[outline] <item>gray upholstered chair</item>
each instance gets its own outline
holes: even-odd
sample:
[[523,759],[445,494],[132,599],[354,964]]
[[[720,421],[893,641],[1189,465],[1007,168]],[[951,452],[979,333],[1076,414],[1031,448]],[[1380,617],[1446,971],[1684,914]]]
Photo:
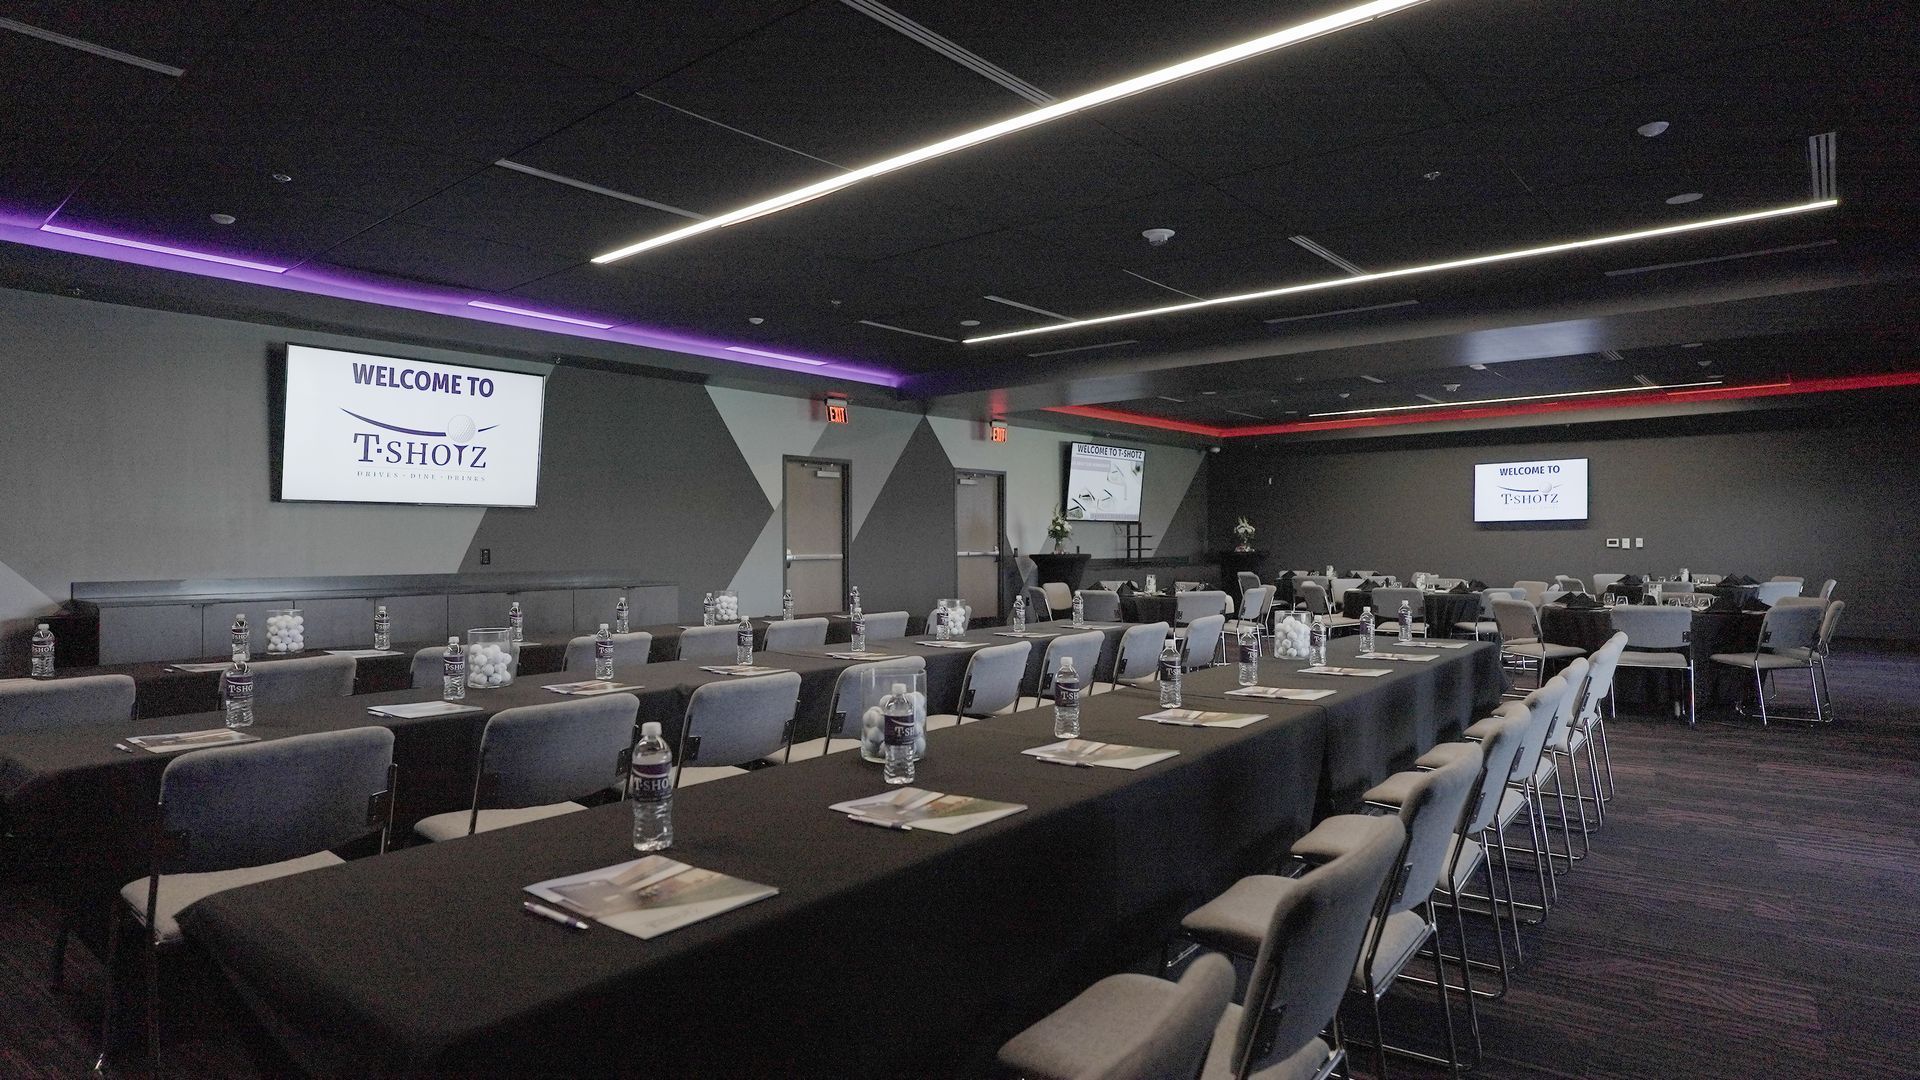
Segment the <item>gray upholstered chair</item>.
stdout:
[[1784,575],[1776,575],[1768,579],[1773,582],[1791,582],[1800,584],[1804,584],[1805,580],[1804,576]]
[[854,691],[870,675],[909,675],[925,673],[925,659],[917,655],[851,665],[841,671],[837,677],[829,712],[828,731],[825,736],[789,745],[780,757],[784,760],[817,756],[855,749],[861,744],[863,718],[855,713]]
[[[1589,850],[1591,832],[1604,822],[1604,793],[1597,753],[1604,730],[1604,702],[1611,692],[1613,677],[1627,640],[1626,635],[1617,631],[1589,658],[1585,686],[1576,700],[1576,706],[1557,727],[1547,746],[1547,752],[1555,772],[1553,781],[1557,791],[1564,791],[1564,785],[1570,780],[1573,787],[1574,806],[1579,818],[1581,849],[1573,858],[1583,858]],[[1583,788],[1581,772],[1583,752],[1586,770],[1592,791],[1590,796]],[[1587,812],[1589,802],[1595,810],[1595,818],[1590,822]]]
[[1537,606],[1545,602],[1545,595],[1549,589],[1549,582],[1534,580],[1523,580],[1514,582],[1514,587],[1525,590],[1525,599]]
[[1219,660],[1225,622],[1224,614],[1211,614],[1194,619],[1184,630],[1182,648],[1184,670],[1193,670],[1214,665]]
[[1624,579],[1625,575],[1620,573],[1597,573],[1592,576],[1594,595],[1602,594],[1612,585]]
[[1614,629],[1627,636],[1626,649],[1618,658],[1617,664],[1622,667],[1682,672],[1686,675],[1687,700],[1686,713],[1688,726],[1695,726],[1697,720],[1694,667],[1690,647],[1693,612],[1685,607],[1666,606],[1621,605],[1611,610],[1611,622]]
[[1209,954],[1193,962],[1177,984],[1150,976],[1130,973],[1108,976],[1004,1045],[999,1053],[999,1062],[1028,1080],[1160,1080],[1197,1077],[1217,1027],[1232,997],[1236,978],[1231,964],[1222,956]]
[[1330,633],[1336,630],[1357,627],[1361,620],[1336,613],[1332,608],[1325,587],[1316,581],[1303,581],[1296,584],[1296,594],[1308,615],[1323,616]]
[[608,775],[621,775],[635,739],[638,699],[630,694],[620,693],[505,709],[490,718],[482,733],[470,808],[430,816],[415,823],[414,832],[425,840],[439,842],[587,809],[576,800],[606,790]]
[[0,679],[0,735],[122,723],[131,719],[135,708],[136,687],[133,679],[126,675],[117,674],[45,680],[33,679]]
[[1224,632],[1237,634],[1241,626],[1248,623],[1264,632],[1271,615],[1276,585],[1255,585],[1243,594],[1238,616],[1228,622]]
[[[765,649],[769,651],[824,646],[830,622],[825,616],[787,620],[776,620],[768,623],[765,634]],[[869,624],[869,637],[872,637],[871,624]]]
[[678,655],[681,660],[714,663],[733,663],[736,658],[738,624],[725,625],[701,626],[683,630],[679,638]]
[[[1554,820],[1560,824],[1563,844],[1561,851],[1553,852],[1549,843],[1549,866],[1556,855],[1564,860],[1568,869],[1582,855],[1574,850],[1572,830],[1573,810],[1567,805],[1567,794],[1552,747],[1564,745],[1567,728],[1581,712],[1589,683],[1590,661],[1583,656],[1570,660],[1560,674],[1564,677],[1557,697],[1549,697],[1548,702],[1552,707],[1551,721],[1543,751],[1533,776],[1533,786],[1542,805],[1543,832],[1550,824],[1545,817],[1544,800],[1549,792],[1555,796],[1558,812]],[[1527,701],[1532,702],[1535,695],[1529,695]]]
[[1549,662],[1568,660],[1585,655],[1585,650],[1576,646],[1545,643],[1542,638],[1537,607],[1529,601],[1494,598],[1491,603],[1495,619],[1501,634],[1501,648],[1503,655],[1520,661],[1523,666],[1530,660],[1537,668],[1536,686],[1544,677]]
[[[1811,605],[1773,607],[1763,618],[1759,639],[1753,652],[1711,654],[1710,659],[1714,663],[1752,671],[1760,719],[1763,726],[1769,723],[1766,695],[1766,679],[1775,671],[1796,668],[1805,668],[1811,678],[1815,678],[1813,656],[1818,649],[1820,625],[1826,611]],[[1781,718],[1825,722],[1824,704],[1815,681],[1812,697],[1815,708],[1814,717],[1786,716]]]
[[342,655],[323,655],[251,664],[254,680],[254,700],[256,704],[276,705],[332,697],[352,696],[357,663],[354,657]]
[[1584,582],[1578,577],[1562,574],[1555,577],[1555,587],[1564,593],[1583,593],[1587,591]]
[[1117,687],[1120,683],[1141,684],[1155,681],[1159,658],[1171,629],[1166,622],[1131,625],[1123,634],[1117,649],[1112,685]]
[[907,629],[910,618],[910,612],[903,610],[873,613],[865,615],[867,627],[867,635],[869,642],[884,640],[904,639],[907,635]]
[[1832,599],[1832,595],[1838,583],[1833,579],[1826,579],[1823,583],[1818,595],[1823,601]]
[[1117,592],[1106,590],[1081,590],[1078,595],[1082,598],[1084,616],[1088,622],[1110,623],[1121,621],[1121,601]]
[[1038,586],[1029,585],[1023,588],[1022,595],[1026,603],[1026,617],[1029,622],[1049,621],[1054,617],[1051,604],[1045,590]]
[[1411,633],[1416,636],[1428,637],[1428,627],[1425,621],[1425,597],[1422,589],[1387,587],[1373,590],[1373,604],[1376,614],[1376,629],[1383,633],[1398,634],[1398,613],[1403,600],[1408,606],[1412,622]]
[[1041,589],[1046,601],[1046,607],[1052,611],[1065,611],[1070,609],[1072,605],[1073,591],[1065,582],[1046,582],[1041,585]]
[[1499,628],[1493,617],[1492,602],[1496,599],[1525,599],[1525,590],[1512,588],[1490,588],[1481,591],[1480,609],[1477,618],[1470,620],[1460,620],[1453,623],[1454,630],[1472,633],[1476,640],[1498,637]]
[[1800,596],[1803,582],[1798,579],[1785,580],[1777,579],[1757,585],[1754,597],[1760,602],[1771,606],[1777,605],[1782,599]]
[[1058,671],[1062,657],[1071,657],[1083,689],[1093,685],[1098,661],[1105,642],[1105,635],[1099,631],[1088,631],[1083,633],[1065,634],[1049,640],[1043,659],[1035,699],[1036,708],[1042,699],[1051,699],[1053,695],[1053,678]]
[[675,787],[688,786],[744,774],[744,766],[781,755],[790,739],[802,676],[790,672],[741,677],[698,685],[690,695],[675,754]]
[[1258,574],[1250,571],[1239,571],[1236,575],[1236,580],[1239,590],[1243,594],[1249,590],[1260,586],[1261,582]]
[[[928,729],[954,726],[969,719],[983,719],[1017,707],[1021,694],[1021,687],[1033,645],[1029,640],[974,650],[968,661],[957,700],[957,714],[929,715]],[[1086,686],[1091,678],[1090,671],[1080,671],[1082,686]]]
[[[428,689],[439,690],[443,687],[445,646],[429,646],[417,650],[412,657],[410,669],[410,686],[414,689]],[[514,658],[514,665],[517,670],[517,651]]]
[[1176,625],[1190,624],[1196,619],[1215,614],[1225,615],[1231,608],[1230,600],[1226,593],[1216,590],[1202,589],[1178,594],[1176,598]]
[[[1831,717],[1833,707],[1827,675],[1827,661],[1831,653],[1833,638],[1846,605],[1844,601],[1834,601],[1823,605],[1824,611],[1815,645],[1810,652],[1803,654],[1814,664],[1815,692],[1824,703],[1825,714]],[[1798,657],[1803,655],[1802,650],[1792,650],[1787,654]],[[1817,602],[1816,598],[1799,598],[1808,601]]]
[[149,1055],[158,1072],[158,954],[186,941],[175,916],[197,900],[234,888],[340,864],[333,851],[377,833],[384,852],[391,821],[394,735],[383,727],[364,727],[192,751],[170,760],[161,776],[148,874],[125,885],[114,910],[105,965],[109,977],[97,1070],[104,1067],[114,1042],[118,994],[115,986],[123,924],[140,934],[147,975],[146,1016]]
[[[624,634],[611,634],[615,667],[639,666],[648,663],[653,635],[648,632],[635,632]],[[595,668],[595,636],[583,635],[570,639],[565,650],[563,670],[567,672],[591,673]],[[434,653],[436,661],[445,650],[427,649],[416,655],[416,661],[425,654]],[[435,686],[441,670],[435,666],[434,670]]]

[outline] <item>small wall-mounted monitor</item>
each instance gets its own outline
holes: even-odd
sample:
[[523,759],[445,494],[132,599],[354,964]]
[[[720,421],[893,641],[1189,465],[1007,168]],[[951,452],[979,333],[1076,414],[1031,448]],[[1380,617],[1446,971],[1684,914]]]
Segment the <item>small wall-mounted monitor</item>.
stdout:
[[417,361],[290,344],[287,349],[283,395],[276,402],[280,432],[277,498],[281,500],[512,507],[535,506],[540,461],[545,377],[501,370]]
[[1140,449],[1075,442],[1068,445],[1065,469],[1065,488],[1062,503],[1067,518],[1073,520],[1121,522],[1136,522],[1140,520],[1144,475],[1145,451]]
[[1588,516],[1588,458],[1475,464],[1474,469],[1474,519],[1476,523],[1586,520]]

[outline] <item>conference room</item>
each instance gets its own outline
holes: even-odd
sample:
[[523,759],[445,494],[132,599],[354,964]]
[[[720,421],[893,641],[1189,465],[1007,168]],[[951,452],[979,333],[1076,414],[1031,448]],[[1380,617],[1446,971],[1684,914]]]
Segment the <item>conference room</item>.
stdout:
[[1920,984],[1920,775],[1920,289],[1918,24],[1898,5],[1503,3],[1480,0],[1032,4],[987,0],[788,0],[532,5],[489,0],[156,0],[0,6],[0,451],[0,1076],[1009,1078],[1064,1080],[1913,1075]]

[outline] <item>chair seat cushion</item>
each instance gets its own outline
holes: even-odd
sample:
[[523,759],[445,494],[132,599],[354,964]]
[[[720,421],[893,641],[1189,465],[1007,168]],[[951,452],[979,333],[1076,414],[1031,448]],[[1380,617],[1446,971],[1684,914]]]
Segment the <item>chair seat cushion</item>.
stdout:
[[1067,1080],[1088,1075],[1105,1075],[1137,1045],[1141,1032],[1150,1030],[1177,999],[1177,984],[1167,980],[1128,972],[1101,979],[1065,1005],[1008,1041],[999,1052],[1000,1063],[1021,1076],[1041,1080]]
[[[178,945],[184,938],[176,919],[179,912],[199,900],[226,890],[340,864],[344,861],[330,852],[323,851],[289,860],[253,867],[208,872],[162,875],[159,880],[155,916],[154,939],[161,946]],[[137,922],[146,923],[149,878],[143,877],[126,884],[120,891],[121,898],[131,909]]]
[[1541,659],[1568,659],[1586,655],[1586,650],[1575,646],[1553,644],[1535,641],[1531,642],[1508,643],[1503,646],[1503,652]]
[[1453,624],[1455,629],[1479,634],[1498,635],[1498,624],[1492,621],[1458,621]]
[[[532,807],[505,809],[485,809],[480,811],[474,827],[474,833],[487,832],[575,812],[583,811],[587,808],[573,801]],[[415,823],[414,832],[428,841],[442,842],[468,835],[469,820],[472,815],[468,809],[430,816]]]
[[1628,650],[1621,653],[1617,661],[1619,667],[1684,670],[1690,665],[1690,657],[1686,653],[1674,651],[1640,651]]
[[1182,930],[1200,943],[1232,954],[1247,957],[1256,956],[1276,908],[1284,896],[1300,887],[1296,879],[1267,875],[1255,875],[1240,879],[1219,896],[1188,915],[1182,921]]
[[[1409,910],[1390,915],[1385,922],[1371,968],[1373,986],[1383,994],[1429,936],[1429,923],[1415,911]],[[1365,993],[1369,958],[1363,953],[1356,964],[1351,983],[1353,990]]]
[[[1310,1080],[1319,1075],[1331,1052],[1327,1044],[1315,1037],[1304,1046],[1283,1058],[1263,1064],[1257,1064],[1251,1074],[1252,1080]],[[1236,1075],[1231,1058],[1236,1035],[1241,1023],[1242,1007],[1237,1004],[1229,1004],[1217,1025],[1209,1053],[1201,1074],[1202,1080],[1228,1080]]]
[[1772,670],[1805,666],[1808,661],[1803,658],[1795,658],[1786,654],[1764,653],[1757,655],[1750,653],[1737,653],[1733,654],[1712,654],[1710,658],[1713,662],[1754,670]]
[[[1382,632],[1397,633],[1398,629],[1398,620],[1389,619],[1380,621],[1376,625],[1376,629]],[[1417,619],[1412,621],[1411,626],[1412,632],[1418,634],[1426,634],[1428,625],[1423,621]]]
[[716,766],[704,767],[690,766],[681,768],[678,787],[683,788],[709,782],[747,774],[749,770],[731,766]]
[[[1415,761],[1416,767],[1422,769],[1437,769],[1454,762],[1480,748],[1477,743],[1468,741],[1437,744]],[[1404,804],[1404,793],[1419,776],[1419,772],[1395,774],[1365,794],[1366,800],[1386,802],[1385,796],[1394,796],[1392,804],[1397,806]],[[1375,792],[1381,792],[1383,797],[1375,800]],[[1404,776],[1405,780],[1397,779]]]
[[808,758],[819,757],[826,753],[840,753],[856,749],[859,744],[858,739],[848,736],[834,736],[830,741],[823,737],[793,743],[790,759],[784,752],[762,759],[777,765],[787,760],[798,762]]
[[1327,862],[1352,851],[1369,839],[1367,815],[1357,814],[1343,814],[1326,818],[1308,833],[1294,842],[1290,849],[1292,854],[1316,862]]

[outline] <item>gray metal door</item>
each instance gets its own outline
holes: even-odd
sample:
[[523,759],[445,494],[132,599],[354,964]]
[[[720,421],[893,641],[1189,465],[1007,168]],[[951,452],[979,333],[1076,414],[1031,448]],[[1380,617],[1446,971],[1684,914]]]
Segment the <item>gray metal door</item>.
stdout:
[[960,471],[956,473],[957,596],[970,603],[975,619],[999,618],[1002,610],[1001,588],[1002,584],[1000,539],[1003,534],[1002,474]]
[[797,613],[844,611],[846,605],[847,583],[847,464],[842,462],[804,459],[787,459],[784,468],[784,492],[785,588],[792,592]]

